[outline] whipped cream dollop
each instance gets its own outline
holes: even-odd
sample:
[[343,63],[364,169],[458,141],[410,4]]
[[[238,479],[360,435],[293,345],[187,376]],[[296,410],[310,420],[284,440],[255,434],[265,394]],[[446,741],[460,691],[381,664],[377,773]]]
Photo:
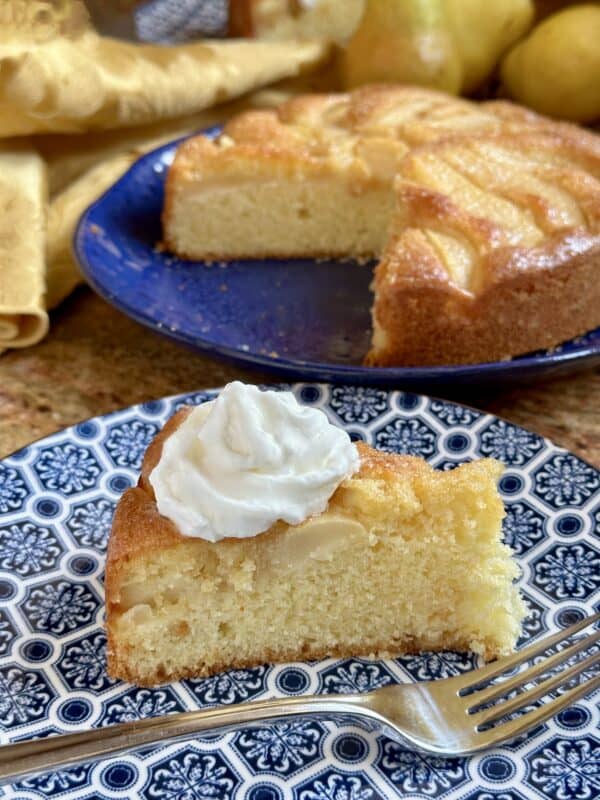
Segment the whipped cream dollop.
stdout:
[[280,519],[294,526],[325,510],[331,496],[342,481],[360,467],[358,451],[346,432],[332,425],[322,411],[300,405],[291,392],[262,391],[254,386],[234,382],[227,385],[216,400],[194,408],[175,432],[164,441],[161,458],[149,478],[154,491],[159,512],[174,522],[181,534],[214,542],[227,537],[247,538],[265,531]]

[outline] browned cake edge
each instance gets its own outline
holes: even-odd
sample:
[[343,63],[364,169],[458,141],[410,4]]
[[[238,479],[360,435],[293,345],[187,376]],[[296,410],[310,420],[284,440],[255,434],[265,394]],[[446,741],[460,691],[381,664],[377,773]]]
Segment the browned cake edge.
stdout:
[[[253,660],[239,659],[235,661],[212,662],[209,669],[202,661],[193,667],[172,671],[167,675],[158,671],[151,675],[137,672],[128,658],[128,652],[124,650],[122,659],[119,652],[111,651],[110,638],[108,648],[108,672],[111,677],[129,682],[142,687],[155,687],[163,683],[181,680],[188,678],[199,678],[211,676],[227,670],[257,667],[257,662]],[[373,647],[371,652],[362,654],[350,649],[341,647],[320,648],[303,646],[301,650],[272,649],[264,651],[264,663],[280,664],[301,661],[321,660],[327,658],[368,658],[378,659],[394,657],[401,653],[405,655],[415,655],[430,649],[428,643],[410,639],[399,639],[394,644],[394,653],[389,652],[389,642],[383,642]],[[470,649],[468,641],[461,642],[453,638],[442,644],[441,649],[467,653]],[[483,652],[484,659],[489,661],[496,657],[495,651]]]
[[[586,253],[579,250],[591,238],[574,234],[550,252],[544,247],[529,256],[530,271],[516,272],[503,282],[492,286],[475,300],[440,282],[437,289],[431,284],[427,286],[409,285],[401,280],[377,291],[373,307],[373,316],[385,330],[388,338],[385,347],[372,348],[364,361],[371,366],[429,366],[445,364],[472,364],[503,360],[540,349],[553,348],[600,325],[600,284],[597,278],[600,267],[600,243],[591,243]],[[375,284],[382,280],[389,263],[381,262],[377,268]],[[507,267],[518,262],[519,252],[513,252],[512,259],[505,262]],[[412,251],[414,263],[423,257]],[[411,256],[411,250],[404,250],[403,255]]]
[[[392,236],[375,271],[373,314],[374,328],[381,327],[388,337],[385,346],[372,346],[364,362],[374,366],[421,366],[503,360],[543,348],[550,348],[600,326],[600,282],[597,278],[600,267],[600,202],[591,190],[581,205],[593,231],[574,227],[549,233],[540,247],[494,246],[494,225],[488,220],[470,215],[445,194],[398,179],[403,230]],[[485,136],[486,141],[532,148],[552,148],[569,154],[580,171],[574,174],[573,182],[585,187],[586,171],[600,174],[600,138],[565,124],[552,133],[546,131],[516,136]],[[478,271],[484,278],[475,295],[451,283],[442,262],[409,231],[425,227],[444,232],[448,229],[463,236],[481,255]],[[426,146],[430,153],[446,147],[447,141]],[[534,210],[540,215],[545,212],[541,204]],[[402,165],[410,163],[410,153]]]

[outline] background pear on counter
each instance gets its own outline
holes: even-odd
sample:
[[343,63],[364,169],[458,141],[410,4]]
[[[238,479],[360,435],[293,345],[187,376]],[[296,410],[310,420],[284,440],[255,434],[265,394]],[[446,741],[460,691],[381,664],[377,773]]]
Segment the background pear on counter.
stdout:
[[473,92],[488,78],[504,53],[529,30],[534,18],[533,0],[414,0],[367,0],[361,22],[341,57],[341,79],[348,88],[371,82],[387,81],[417,84],[456,94]]
[[511,46],[526,34],[533,23],[535,10],[532,0],[445,0],[444,5],[461,69],[460,93],[469,94],[480,87],[491,74],[499,61]]
[[392,82],[397,81],[431,87],[455,94],[460,90],[461,72],[460,65],[443,4],[440,0],[367,0],[361,22],[341,56],[340,71],[343,83],[349,88],[372,82]]
[[504,60],[501,71],[504,87],[511,98],[545,114],[578,122],[593,122],[600,119],[600,3],[591,3],[571,6],[548,17],[533,29],[529,36],[514,47]]

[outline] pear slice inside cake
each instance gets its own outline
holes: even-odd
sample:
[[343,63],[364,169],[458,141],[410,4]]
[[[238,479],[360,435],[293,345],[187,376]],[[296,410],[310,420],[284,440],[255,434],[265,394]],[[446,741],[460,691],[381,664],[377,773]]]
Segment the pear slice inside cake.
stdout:
[[144,686],[268,662],[447,649],[478,652],[488,659],[510,652],[517,639],[525,610],[514,582],[519,571],[509,548],[501,542],[502,503],[495,485],[503,467],[496,461],[487,459],[464,464],[448,472],[436,471],[420,458],[383,453],[358,443],[359,469],[339,484],[323,511],[294,526],[279,520],[263,533],[243,539],[228,537],[216,542],[186,536],[159,511],[150,476],[160,459],[164,445],[192,413],[188,408],[177,413],[154,440],[146,454],[138,487],[127,490],[118,504],[109,543],[106,583],[109,674]]

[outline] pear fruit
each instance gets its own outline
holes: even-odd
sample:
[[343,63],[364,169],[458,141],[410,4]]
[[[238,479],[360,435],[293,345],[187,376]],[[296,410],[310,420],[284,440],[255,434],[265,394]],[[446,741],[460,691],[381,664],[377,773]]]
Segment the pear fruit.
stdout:
[[443,4],[438,0],[366,0],[364,13],[361,22],[341,55],[340,72],[345,87],[352,88],[366,83],[389,82],[400,82],[431,87],[455,94],[460,90],[461,68]]
[[529,36],[517,45],[505,58],[501,70],[504,87],[511,98],[532,108],[541,113],[578,122],[592,122],[600,119],[600,3],[590,3],[571,6],[548,17],[532,30]]
[[485,82],[504,53],[530,29],[534,18],[533,0],[366,0],[363,18],[341,57],[341,79],[346,88],[376,82],[397,82],[421,85],[455,94],[472,92]]

